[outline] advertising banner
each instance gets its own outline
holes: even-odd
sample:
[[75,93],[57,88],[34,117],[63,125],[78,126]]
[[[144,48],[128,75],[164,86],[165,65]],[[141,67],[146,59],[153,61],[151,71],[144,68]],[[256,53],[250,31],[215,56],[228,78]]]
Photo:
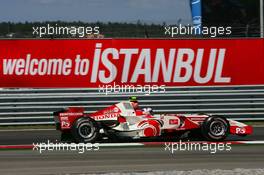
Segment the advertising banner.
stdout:
[[146,85],[187,86],[248,85],[257,85],[264,84],[264,39],[210,39],[178,40],[152,39],[103,39],[101,40],[0,40],[0,87],[27,87],[31,88],[80,87],[86,88],[109,84]]

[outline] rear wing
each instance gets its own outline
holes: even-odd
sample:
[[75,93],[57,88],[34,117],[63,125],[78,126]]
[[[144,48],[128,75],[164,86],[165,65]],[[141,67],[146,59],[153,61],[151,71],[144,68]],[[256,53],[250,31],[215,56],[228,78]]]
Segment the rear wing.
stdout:
[[54,119],[56,128],[57,130],[61,130],[70,129],[73,124],[75,121],[75,120],[84,116],[84,108],[82,107],[70,107],[54,112],[53,115]]

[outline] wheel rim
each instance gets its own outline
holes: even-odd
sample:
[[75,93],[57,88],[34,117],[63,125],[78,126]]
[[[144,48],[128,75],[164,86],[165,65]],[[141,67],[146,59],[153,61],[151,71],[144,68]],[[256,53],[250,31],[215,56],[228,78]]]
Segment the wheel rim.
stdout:
[[93,125],[89,123],[83,123],[79,126],[78,131],[79,135],[83,138],[87,139],[93,136],[93,135],[95,131],[95,129]]
[[224,135],[226,131],[226,127],[223,122],[219,121],[213,121],[210,125],[210,133],[215,136],[222,136]]

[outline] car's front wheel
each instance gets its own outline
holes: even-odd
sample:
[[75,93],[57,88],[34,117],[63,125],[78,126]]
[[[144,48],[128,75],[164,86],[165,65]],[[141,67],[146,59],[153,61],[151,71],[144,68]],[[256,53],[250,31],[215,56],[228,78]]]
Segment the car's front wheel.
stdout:
[[203,123],[201,128],[202,134],[207,140],[215,141],[219,141],[223,140],[228,136],[229,132],[229,122],[224,117],[218,116],[210,116],[212,117],[208,117]]
[[87,117],[88,118],[79,118],[74,124],[72,128],[72,134],[76,142],[80,143],[93,143],[98,140],[100,134],[99,132],[99,128],[96,122],[92,119]]

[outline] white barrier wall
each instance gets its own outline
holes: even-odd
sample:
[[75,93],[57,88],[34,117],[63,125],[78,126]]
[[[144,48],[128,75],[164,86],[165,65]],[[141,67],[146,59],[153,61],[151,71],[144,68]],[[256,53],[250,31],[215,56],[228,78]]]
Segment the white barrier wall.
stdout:
[[0,125],[12,125],[35,124],[53,124],[53,112],[69,106],[84,106],[87,113],[92,112],[123,100],[127,100],[129,96],[137,96],[141,107],[151,107],[157,113],[207,113],[227,116],[229,118],[238,118],[248,120],[258,120],[264,118],[264,86],[222,86],[216,87],[209,86],[205,87],[175,87],[165,88],[165,93],[157,93],[151,92],[150,95],[145,95],[148,93],[110,93],[107,95],[98,89],[4,89],[0,90]]

